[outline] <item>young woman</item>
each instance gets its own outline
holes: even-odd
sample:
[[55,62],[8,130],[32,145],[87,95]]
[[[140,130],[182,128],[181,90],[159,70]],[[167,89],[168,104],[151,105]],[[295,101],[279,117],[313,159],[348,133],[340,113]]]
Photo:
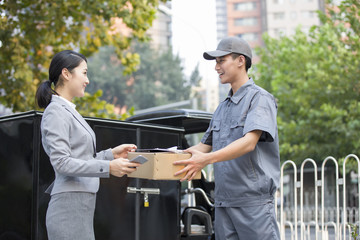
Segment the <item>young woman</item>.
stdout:
[[41,123],[42,143],[45,151],[49,157],[55,172],[55,180],[47,190],[51,195],[46,217],[47,232],[49,240],[64,239],[88,240],[94,238],[93,221],[96,197],[96,193],[99,188],[99,177],[109,177],[110,174],[119,177],[134,171],[141,164],[128,162],[127,153],[136,149],[135,144],[124,144],[96,153],[96,140],[94,132],[82,117],[75,109],[75,105],[71,102],[74,97],[82,97],[89,82],[87,75],[87,59],[81,54],[70,50],[66,50],[56,54],[51,62],[49,70],[49,80],[40,85],[36,94],[36,99],[38,106],[45,109]]

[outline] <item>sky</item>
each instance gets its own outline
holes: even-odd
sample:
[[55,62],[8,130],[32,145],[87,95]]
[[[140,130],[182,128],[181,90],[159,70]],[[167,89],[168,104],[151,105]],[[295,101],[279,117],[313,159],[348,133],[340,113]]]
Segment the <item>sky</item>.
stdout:
[[174,54],[178,54],[182,60],[185,75],[189,77],[192,72],[198,63],[201,76],[208,81],[217,81],[218,77],[214,69],[215,65],[214,61],[208,61],[203,58],[203,52],[216,49],[217,42],[216,37],[216,23],[215,0],[172,0],[172,10],[171,8],[172,16],[172,26],[173,36],[172,41]]

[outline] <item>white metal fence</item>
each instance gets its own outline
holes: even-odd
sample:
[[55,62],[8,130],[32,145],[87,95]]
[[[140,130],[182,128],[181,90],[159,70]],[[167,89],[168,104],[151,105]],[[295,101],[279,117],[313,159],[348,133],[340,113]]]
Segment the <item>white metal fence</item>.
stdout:
[[[326,240],[330,239],[343,240],[347,239],[352,240],[351,231],[352,233],[351,225],[355,225],[359,226],[360,216],[359,205],[360,207],[360,199],[358,194],[360,193],[360,164],[359,159],[355,154],[350,154],[343,160],[343,173],[341,179],[339,171],[338,162],[334,157],[328,157],[322,162],[321,171],[321,180],[318,179],[318,171],[316,162],[312,159],[305,159],[301,165],[300,172],[300,180],[298,177],[296,164],[290,160],[285,161],[281,167],[280,190],[280,209],[276,209],[278,216],[280,232],[282,240],[289,239],[298,240],[299,235],[301,240],[317,239]],[[357,172],[356,176],[357,192],[357,206],[348,207],[347,197],[349,196],[346,183],[346,165],[350,159],[354,159],[357,163]],[[313,168],[313,175],[314,180],[312,188],[313,202],[309,208],[308,203],[304,206],[304,168],[306,164],[311,164]],[[284,202],[284,170],[289,166],[293,169],[292,192],[292,203],[285,207]],[[334,174],[335,184],[335,189],[326,189],[328,186],[324,183],[325,175],[325,168],[331,161],[335,168]],[[335,195],[335,206],[325,206],[327,196],[325,193],[333,192]],[[340,208],[340,199],[343,205]],[[298,204],[298,196],[300,199],[300,204]],[[342,191],[340,193],[340,187],[342,187]],[[279,206],[276,202],[275,207]]]

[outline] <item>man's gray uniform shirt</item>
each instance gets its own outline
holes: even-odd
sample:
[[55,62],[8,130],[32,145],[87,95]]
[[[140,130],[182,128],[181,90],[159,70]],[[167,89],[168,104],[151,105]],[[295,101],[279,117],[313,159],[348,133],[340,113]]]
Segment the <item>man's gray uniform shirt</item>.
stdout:
[[232,160],[220,162],[214,164],[215,183],[215,206],[220,207],[233,207],[262,205],[272,200],[275,192],[279,185],[280,171],[280,163],[276,117],[277,111],[277,105],[273,96],[265,90],[254,84],[253,80],[249,79],[234,95],[231,90],[228,97],[219,105],[201,142],[212,146],[212,150],[216,151],[223,148],[248,133],[255,130],[261,130],[262,134],[258,143],[254,151],[248,153],[238,158]]

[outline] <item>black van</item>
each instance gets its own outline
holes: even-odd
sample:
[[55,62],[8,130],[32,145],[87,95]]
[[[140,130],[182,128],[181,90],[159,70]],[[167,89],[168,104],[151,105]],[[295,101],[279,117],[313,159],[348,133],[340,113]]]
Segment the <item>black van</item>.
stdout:
[[[194,187],[189,189],[178,181],[160,181],[129,178],[125,176],[121,178],[111,177],[107,179],[101,179],[100,189],[97,195],[97,202],[94,221],[95,235],[96,239],[101,240],[123,239],[130,240],[214,239],[212,228],[213,216],[211,198],[211,192],[214,186],[212,182],[208,182],[204,177],[200,180],[192,181]],[[40,126],[42,112],[31,111],[23,113],[0,117],[0,240],[19,240],[25,239],[40,240],[47,239],[45,223],[45,215],[50,196],[44,192],[54,179],[54,173],[48,158],[42,148]],[[191,110],[168,110],[134,116],[125,121],[95,118],[85,118],[96,134],[98,151],[124,143],[134,143],[140,148],[167,148],[175,146],[181,149],[187,148],[191,143],[189,136],[193,136],[206,130],[211,118],[209,113]],[[197,206],[184,208],[184,194],[196,192]],[[149,203],[148,207],[144,207],[144,198],[145,194]],[[200,231],[195,232],[194,226],[200,226]]]

